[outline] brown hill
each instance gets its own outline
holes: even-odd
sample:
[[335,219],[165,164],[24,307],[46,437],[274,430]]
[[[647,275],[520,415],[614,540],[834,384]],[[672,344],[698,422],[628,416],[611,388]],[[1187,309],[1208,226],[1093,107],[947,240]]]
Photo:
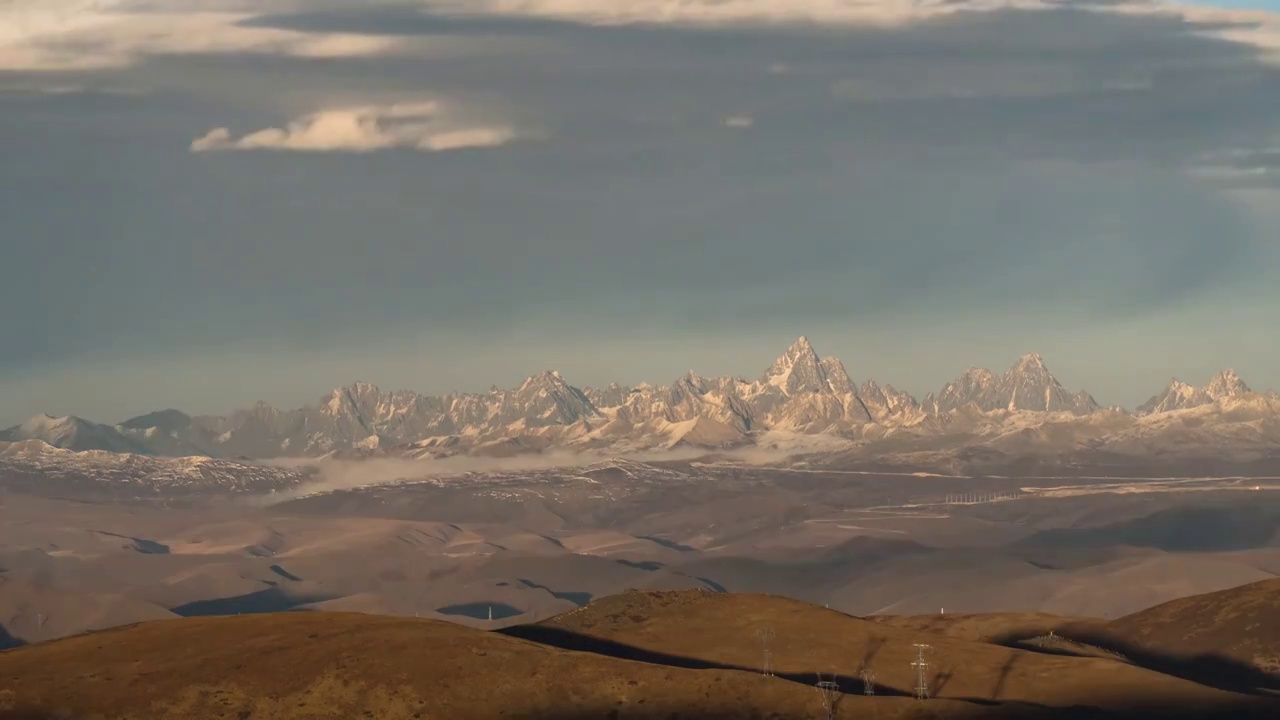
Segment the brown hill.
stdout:
[[1230,662],[1242,664],[1272,677],[1261,679],[1265,685],[1273,687],[1280,683],[1280,579],[1274,579],[1225,590],[1171,601],[1108,623],[1104,630],[1110,642],[1127,646],[1130,652],[1156,653],[1183,663],[1217,663],[1227,669]]
[[81,592],[53,589],[31,581],[0,574],[0,649],[66,635],[144,621],[177,617],[173,613],[157,605],[118,594],[108,593]]
[[[0,653],[0,717],[29,719],[70,718],[198,720],[221,718],[276,720],[375,718],[379,720],[485,720],[502,717],[532,720],[573,720],[591,718],[811,718],[821,716],[820,697],[811,685],[734,670],[670,667],[573,652],[437,621],[343,613],[308,612],[157,621],[49,642]],[[904,697],[848,698],[855,706],[882,718],[949,717],[1053,718],[1058,715],[1034,707],[983,708],[967,703],[940,701],[923,706]]]
[[1099,625],[1104,621],[1041,613],[948,613],[929,615],[885,615],[869,616],[864,619],[896,628],[924,632],[968,641],[983,642],[997,641],[1014,636],[1030,638],[1050,632],[1086,625]]
[[1009,648],[874,622],[775,596],[684,591],[678,592],[632,592],[606,598],[534,626],[520,626],[503,631],[541,642],[651,662],[751,669],[762,666],[763,650],[759,631],[770,629],[771,668],[780,676],[797,677],[820,670],[846,678],[857,688],[862,669],[874,670],[882,693],[909,694],[914,684],[915,644],[930,644],[928,678],[933,696],[979,702],[1017,702],[1063,708],[1091,707],[1127,713],[1154,713],[1160,717],[1206,717],[1224,707],[1254,706],[1260,717],[1276,717],[1280,706],[1261,707],[1261,702],[1108,658],[1076,657]]

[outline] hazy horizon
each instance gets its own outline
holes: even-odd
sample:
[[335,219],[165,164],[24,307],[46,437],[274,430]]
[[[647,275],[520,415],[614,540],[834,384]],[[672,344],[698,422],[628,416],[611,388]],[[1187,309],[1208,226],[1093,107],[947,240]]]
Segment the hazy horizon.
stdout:
[[[316,405],[319,398],[332,389],[349,386],[358,382],[369,382],[384,391],[406,390],[425,395],[443,395],[455,393],[482,393],[493,387],[514,388],[530,376],[539,372],[550,371],[560,372],[566,381],[577,387],[602,387],[615,382],[625,386],[635,386],[645,383],[652,385],[667,385],[689,371],[707,377],[731,376],[752,379],[759,377],[771,361],[772,357],[761,362],[756,370],[741,372],[705,372],[694,367],[681,371],[674,370],[663,380],[643,378],[636,380],[605,379],[588,383],[581,382],[573,375],[552,366],[526,372],[504,382],[494,382],[482,386],[460,387],[426,390],[411,385],[382,383],[359,377],[320,388],[313,392],[275,393],[276,401],[267,396],[246,399],[225,408],[192,408],[162,403],[148,406],[144,409],[121,416],[102,418],[79,412],[49,412],[44,410],[7,421],[9,425],[20,423],[36,414],[73,415],[110,424],[164,409],[177,409],[192,415],[219,415],[246,408],[258,401],[264,401],[283,409]],[[1093,392],[1090,388],[1068,382],[1056,368],[1053,359],[1035,351],[1028,351],[1011,357],[1006,362],[987,365],[967,365],[956,369],[954,373],[933,386],[924,389],[909,387],[885,378],[859,375],[845,358],[840,358],[858,386],[868,380],[909,392],[919,400],[929,393],[935,393],[970,367],[983,367],[999,374],[1017,362],[1023,354],[1040,354],[1048,368],[1070,391],[1084,390]],[[1175,378],[1196,386],[1203,386],[1214,376],[1229,370],[1240,372],[1236,366],[1224,366],[1202,376],[1173,375],[1154,386],[1131,403],[1116,403],[1095,395],[1100,404],[1106,407],[1118,405],[1130,410],[1164,389],[1170,380]],[[1247,374],[1240,373],[1253,390],[1264,391],[1272,388],[1255,385]],[[825,352],[819,344],[810,338],[816,352],[823,357],[840,356]],[[587,375],[602,375],[598,370]],[[7,423],[0,420],[0,427]]]
[[1176,377],[1198,386],[1228,367],[1258,390],[1280,386],[1280,338],[1267,330],[1280,307],[1276,229],[1280,214],[1280,18],[1265,2],[1211,7],[1077,0],[1012,4],[736,0],[686,3],[448,0],[387,3],[214,0],[17,0],[1,9],[0,85],[0,297],[8,319],[0,350],[0,427],[42,412],[112,422],[161,408],[216,415],[263,400],[290,408],[357,380],[430,394],[513,386],[536,371],[557,368],[573,385],[668,383],[685,372],[756,377],[800,334],[844,362],[855,381],[873,379],[923,397],[973,365],[1002,371],[1024,353],[1039,352],[1066,388],[1089,390],[1102,405],[1137,406]]

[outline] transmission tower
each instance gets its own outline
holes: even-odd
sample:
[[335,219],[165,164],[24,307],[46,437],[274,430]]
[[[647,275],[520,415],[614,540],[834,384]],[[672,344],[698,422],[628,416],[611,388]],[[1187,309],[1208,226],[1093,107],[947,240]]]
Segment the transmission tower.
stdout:
[[838,705],[842,696],[838,683],[834,679],[834,675],[829,679],[824,679],[823,675],[819,674],[818,679],[815,686],[819,693],[825,714],[826,720],[836,720],[838,709]]
[[773,629],[769,627],[759,629],[757,634],[761,642],[762,657],[761,672],[762,676],[773,676],[771,642],[775,635]]
[[862,679],[864,695],[870,696],[874,696],[876,693],[875,685],[876,675],[875,671],[870,669],[863,669],[860,674]]
[[915,644],[916,654],[916,658],[912,663],[915,673],[916,680],[914,690],[916,699],[922,701],[929,698],[929,691],[927,675],[927,670],[929,666],[925,658],[926,652],[933,649],[931,646],[923,644]]

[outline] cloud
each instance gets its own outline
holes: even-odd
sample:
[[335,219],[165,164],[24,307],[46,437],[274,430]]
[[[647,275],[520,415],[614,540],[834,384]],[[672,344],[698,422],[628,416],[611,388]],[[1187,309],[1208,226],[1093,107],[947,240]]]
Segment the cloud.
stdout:
[[742,114],[728,116],[722,120],[722,124],[726,127],[736,129],[747,129],[752,127],[755,121],[753,116]]
[[1132,12],[1153,12],[1176,16],[1194,26],[1202,26],[1201,34],[1254,47],[1259,50],[1259,58],[1274,64],[1280,64],[1280,13],[1262,10],[1226,8],[1180,4],[1161,4],[1146,10],[1140,4],[1132,7],[1120,6],[1121,10]]
[[[512,473],[562,471],[566,473],[598,463],[624,460],[643,463],[687,461],[714,457],[717,461],[751,465],[764,465],[780,462],[814,448],[814,438],[800,438],[793,448],[743,448],[718,451],[694,448],[659,449],[626,453],[610,451],[554,451],[541,454],[502,458],[455,456],[438,459],[377,458],[356,460],[323,459],[319,460],[281,459],[262,461],[269,466],[315,469],[318,474],[312,481],[292,490],[259,499],[261,503],[274,504],[313,494],[432,480],[438,485],[475,483],[469,473]],[[836,438],[830,445],[844,448],[849,444]]]
[[428,4],[435,12],[484,13],[556,18],[594,24],[679,24],[702,25],[743,24],[895,24],[973,10],[1052,7],[1059,4],[1051,0],[886,0],[869,2],[861,0],[799,0],[791,2],[772,0],[629,0],[618,2],[601,2],[597,0],[437,0]]
[[1204,154],[1187,170],[1191,176],[1225,188],[1280,187],[1280,144],[1267,144],[1263,146],[1235,148]]
[[215,10],[149,11],[114,0],[13,0],[8,4],[0,4],[0,71],[76,71],[128,67],[148,56],[181,54],[260,53],[309,58],[327,58],[371,55],[389,51],[398,46],[397,38],[357,33],[313,33],[277,28],[256,27],[246,24],[255,14]]
[[267,150],[313,152],[365,152],[395,148],[407,148],[430,152],[468,148],[493,147],[508,143],[517,137],[514,128],[502,125],[462,125],[438,101],[377,106],[348,107],[320,111],[290,122],[285,128],[265,128],[235,139],[226,127],[215,128],[191,143],[192,152],[224,150]]
[[745,26],[792,25],[827,27],[834,25],[896,27],[933,20],[1002,11],[1036,11],[1071,10],[1162,17],[1201,26],[1202,34],[1257,47],[1267,59],[1280,63],[1280,15],[1276,12],[1210,7],[1153,0],[794,0],[786,3],[773,0],[627,0],[604,2],[597,0],[430,0],[427,4],[433,12],[478,13],[558,19],[596,25],[680,25],[713,27],[730,25]]
[[[1064,370],[1112,361],[1115,347],[1175,362],[1265,364],[1275,347],[1232,307],[1276,308],[1277,298],[1235,294],[1273,264],[1276,195],[1250,174],[1255,203],[1238,202],[1239,188],[1186,175],[1184,168],[1262,160],[1203,157],[1218,148],[1269,148],[1280,125],[1280,72],[1258,62],[1266,25],[1226,11],[999,11],[953,14],[887,27],[850,23],[812,27],[692,27],[677,2],[663,24],[643,22],[647,1],[594,5],[638,17],[634,25],[603,27],[552,19],[550,0],[504,15],[441,17],[411,6],[377,10],[355,0],[309,0],[304,8],[269,0],[249,9],[205,0],[153,0],[153,6],[220,14],[277,13],[245,24],[208,26],[226,52],[151,57],[168,44],[182,53],[208,39],[176,37],[135,6],[126,10],[164,42],[112,24],[99,40],[128,67],[99,73],[5,74],[5,83],[144,88],[143,99],[84,94],[0,96],[0,169],[0,221],[0,237],[21,238],[0,268],[0,294],[13,307],[39,295],[42,311],[11,317],[0,351],[0,375],[63,367],[45,382],[10,380],[0,391],[15,418],[46,410],[121,416],[171,404],[198,412],[311,393],[361,377],[424,390],[477,389],[544,367],[558,367],[577,381],[664,380],[688,368],[755,373],[775,342],[742,354],[723,349],[725,336],[832,334],[831,351],[874,375],[923,392],[986,356],[1081,348]],[[471,146],[546,125],[556,132],[544,142],[515,143],[500,152],[391,152],[235,153],[233,163],[187,153],[193,136],[221,125],[198,146],[295,149]],[[312,39],[354,37],[393,50],[323,62],[297,60]],[[183,361],[115,381],[95,353],[109,351],[145,358],[185,353]],[[1202,307],[1215,291],[1217,313],[1174,316],[1154,330],[1142,324],[1156,311]],[[422,118],[387,118],[387,107],[446,99]],[[211,351],[225,345],[253,355],[233,373]],[[1101,316],[1127,322],[1123,331],[1078,332]],[[300,349],[287,363],[261,346],[276,338]],[[725,0],[724,17],[761,10],[764,4]],[[759,121],[733,133],[721,123],[744,112]],[[919,338],[949,351],[919,360]],[[1105,394],[1111,364],[1085,386]],[[1264,33],[1247,44],[1225,41],[1221,33]],[[400,336],[423,342],[409,352],[388,343]],[[1188,347],[1187,332],[1223,341]],[[488,98],[501,98],[500,109],[476,113]],[[638,336],[646,343],[603,353]],[[303,376],[301,360],[325,366]]]

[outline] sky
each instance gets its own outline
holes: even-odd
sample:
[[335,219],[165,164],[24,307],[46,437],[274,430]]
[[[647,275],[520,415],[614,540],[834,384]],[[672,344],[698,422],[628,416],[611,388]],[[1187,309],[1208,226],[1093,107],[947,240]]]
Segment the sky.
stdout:
[[666,383],[685,372],[757,376],[800,334],[822,354],[839,356],[856,380],[873,378],[923,396],[972,366],[1004,369],[1025,352],[1039,352],[1064,385],[1131,408],[1177,377],[1199,385],[1229,366],[1257,389],[1280,386],[1280,195],[1280,17],[1272,0],[1203,6],[1120,0],[321,0],[0,0],[0,427],[42,411],[112,422],[163,407],[218,414],[261,400],[296,407],[355,380],[426,393],[487,390],[554,368],[576,385]]

